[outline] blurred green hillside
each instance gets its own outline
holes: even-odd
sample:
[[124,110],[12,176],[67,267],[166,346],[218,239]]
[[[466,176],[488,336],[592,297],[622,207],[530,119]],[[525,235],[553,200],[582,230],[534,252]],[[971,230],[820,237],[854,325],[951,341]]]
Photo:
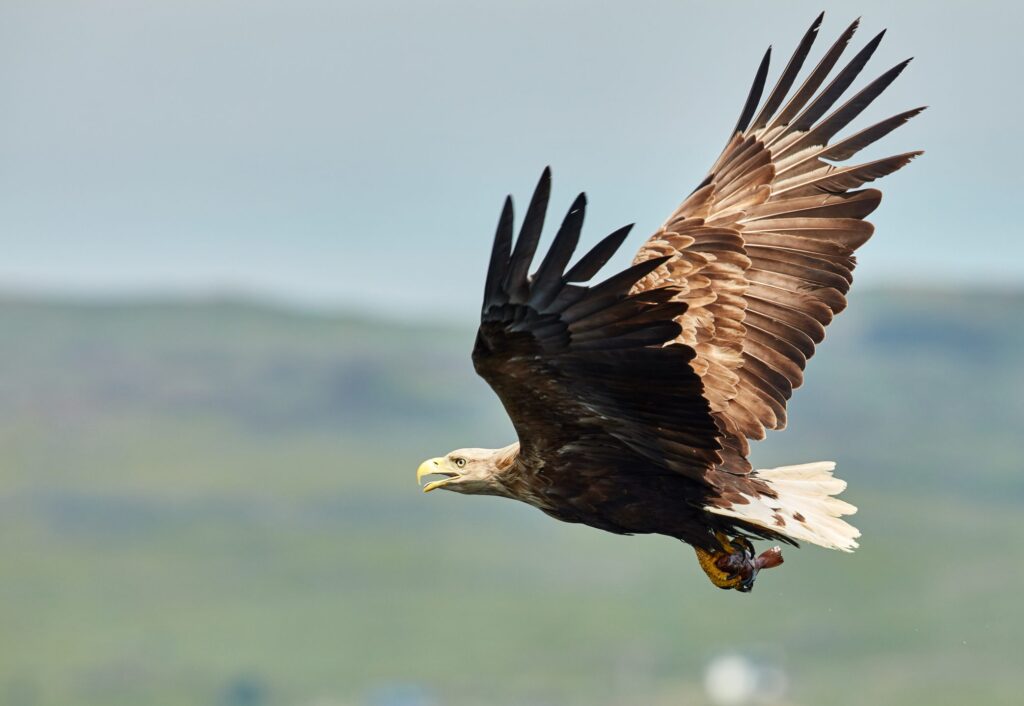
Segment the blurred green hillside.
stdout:
[[1024,613],[1019,594],[1024,577],[1024,293],[856,291],[791,404],[790,429],[756,446],[759,466],[835,459],[864,537],[855,555],[789,548],[785,568],[763,575],[750,596],[718,591],[708,584],[688,547],[660,537],[624,538],[554,522],[529,507],[504,500],[419,493],[413,475],[419,460],[462,446],[501,446],[513,440],[504,412],[468,362],[473,330],[304,313],[236,301],[85,303],[7,298],[0,301],[0,656],[0,703],[12,706],[249,706],[365,704],[371,706],[704,704],[704,669],[716,656],[735,652],[786,677],[784,704],[1021,704],[1020,666]]

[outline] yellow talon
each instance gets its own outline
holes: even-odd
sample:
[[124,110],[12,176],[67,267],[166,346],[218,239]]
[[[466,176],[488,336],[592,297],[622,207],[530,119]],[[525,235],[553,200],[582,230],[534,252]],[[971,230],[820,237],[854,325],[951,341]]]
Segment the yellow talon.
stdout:
[[721,548],[709,551],[695,546],[695,550],[701,567],[715,586],[725,589],[735,589],[746,593],[752,589],[756,576],[761,569],[777,566],[783,562],[781,551],[778,547],[774,547],[755,557],[753,545],[745,537],[740,536],[730,539],[722,532],[715,532],[715,538]]
[[742,583],[743,579],[739,574],[732,574],[719,568],[716,563],[717,559],[724,553],[732,553],[731,548],[726,548],[723,542],[724,552],[708,552],[702,549],[695,547],[695,549],[700,566],[714,585],[720,588],[727,589],[737,588]]

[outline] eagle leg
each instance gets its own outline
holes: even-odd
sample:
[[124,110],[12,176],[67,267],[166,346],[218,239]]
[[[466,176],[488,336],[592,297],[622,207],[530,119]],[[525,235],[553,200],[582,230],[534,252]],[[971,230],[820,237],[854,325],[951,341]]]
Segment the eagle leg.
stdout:
[[715,537],[724,552],[728,554],[734,554],[738,552],[746,552],[753,553],[753,545],[744,537],[738,536],[730,540],[726,534],[720,531],[715,531]]
[[783,563],[780,547],[774,547],[755,557],[753,545],[745,537],[739,536],[730,539],[721,532],[716,532],[715,536],[720,546],[719,550],[708,551],[699,547],[695,549],[700,566],[714,585],[723,589],[733,589],[743,592],[751,591],[758,572],[762,569],[775,567]]

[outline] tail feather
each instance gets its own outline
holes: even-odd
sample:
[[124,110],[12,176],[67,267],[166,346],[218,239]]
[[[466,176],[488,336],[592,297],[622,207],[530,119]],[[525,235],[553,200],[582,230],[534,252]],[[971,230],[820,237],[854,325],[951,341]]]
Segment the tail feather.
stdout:
[[705,509],[709,512],[738,519],[800,541],[806,541],[820,546],[849,552],[858,546],[859,530],[840,518],[856,513],[856,507],[835,497],[845,489],[847,483],[831,474],[835,467],[835,462],[816,462],[754,471],[753,476],[769,484],[777,497],[761,495],[753,496],[743,495],[747,503],[732,503],[724,507],[708,505]]

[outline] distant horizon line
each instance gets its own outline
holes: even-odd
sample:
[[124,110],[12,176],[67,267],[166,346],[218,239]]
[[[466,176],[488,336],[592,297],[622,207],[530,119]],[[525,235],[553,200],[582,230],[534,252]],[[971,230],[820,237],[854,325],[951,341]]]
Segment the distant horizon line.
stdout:
[[[466,320],[466,308],[446,309],[434,308],[427,313],[418,308],[400,309],[388,306],[368,306],[353,299],[306,296],[286,293],[268,288],[234,286],[181,288],[169,287],[103,289],[38,287],[0,283],[0,306],[12,304],[76,306],[87,308],[109,307],[234,305],[286,314],[316,316],[416,324],[457,324]],[[1014,283],[1000,280],[991,283],[955,282],[940,284],[917,282],[901,283],[870,281],[853,288],[852,295],[921,294],[972,296],[1024,297],[1024,282]]]

